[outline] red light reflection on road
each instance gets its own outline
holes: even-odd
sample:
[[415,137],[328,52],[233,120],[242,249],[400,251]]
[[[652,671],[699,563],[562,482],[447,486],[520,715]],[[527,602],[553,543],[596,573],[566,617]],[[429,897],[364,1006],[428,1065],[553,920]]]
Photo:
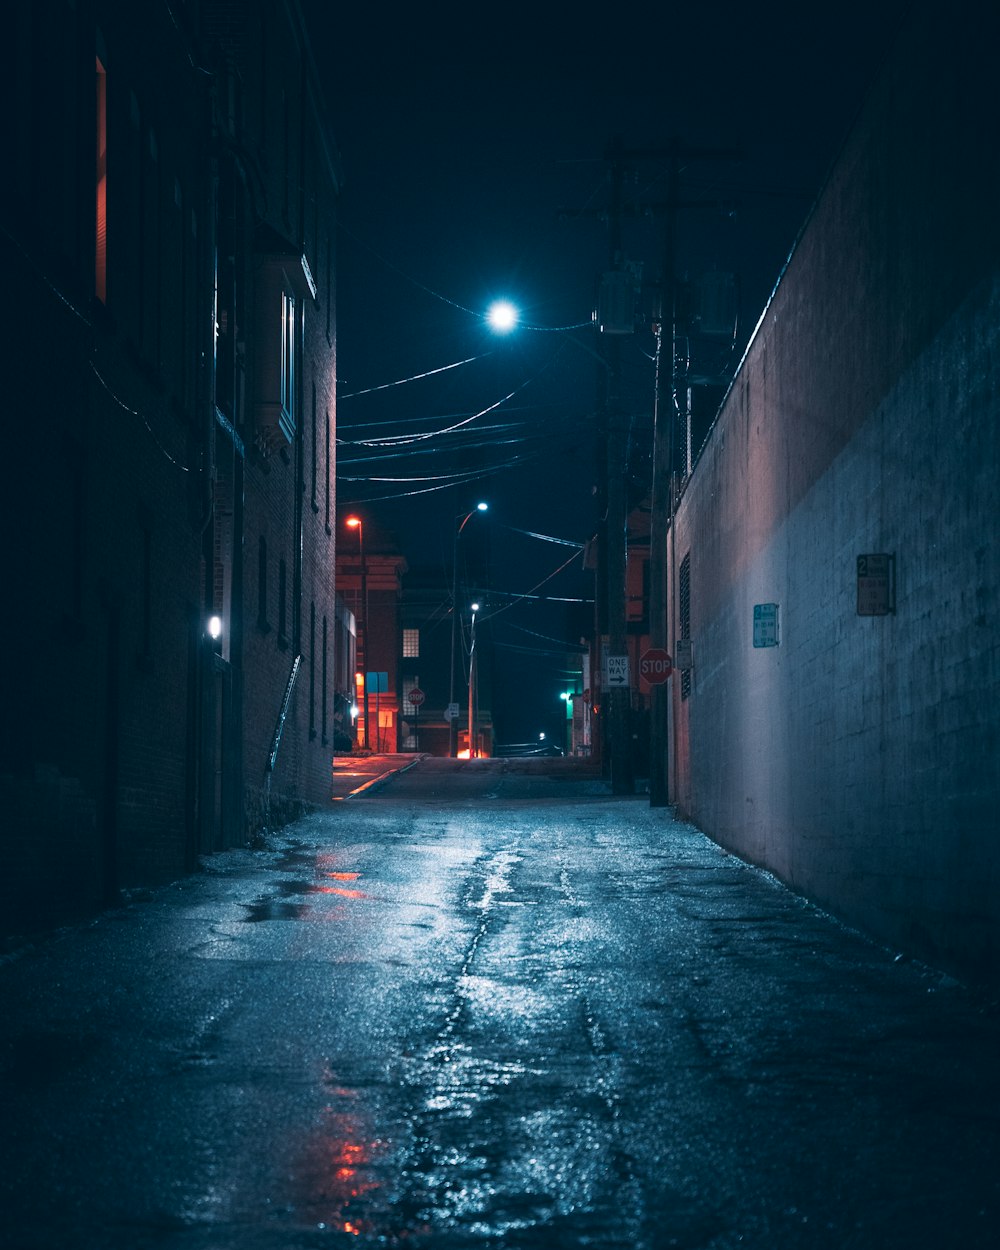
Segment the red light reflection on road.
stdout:
[[[360,871],[346,870],[340,866],[339,858],[336,853],[325,853],[317,856],[315,863],[315,878],[345,883],[357,881],[362,875]],[[312,893],[327,894],[349,899],[364,899],[370,896],[359,889],[350,889],[340,886],[318,884],[312,887]]]
[[[359,1237],[383,1230],[377,1228],[380,1182],[376,1174],[376,1159],[385,1149],[385,1144],[373,1138],[365,1129],[366,1116],[357,1107],[355,1090],[337,1089],[337,1103],[325,1109],[322,1128],[309,1142],[298,1177],[305,1190],[298,1200],[331,1229]],[[345,1102],[349,1104],[344,1110],[337,1105]]]
[[319,1118],[311,1115],[309,1129],[299,1143],[292,1161],[290,1203],[300,1216],[332,1232],[363,1238],[388,1246],[425,1245],[431,1230],[426,1223],[411,1222],[393,1203],[391,1185],[387,1191],[384,1178],[395,1178],[399,1167],[393,1162],[393,1142],[379,1135],[365,1093],[342,1082],[332,1068],[325,1064],[320,1074],[323,1097]]

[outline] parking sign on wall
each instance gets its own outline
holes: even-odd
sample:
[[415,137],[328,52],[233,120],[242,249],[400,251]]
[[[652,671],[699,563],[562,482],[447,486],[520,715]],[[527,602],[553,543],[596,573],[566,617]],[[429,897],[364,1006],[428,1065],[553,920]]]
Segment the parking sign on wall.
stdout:
[[753,615],[753,648],[765,648],[779,646],[779,605],[775,603],[754,604]]

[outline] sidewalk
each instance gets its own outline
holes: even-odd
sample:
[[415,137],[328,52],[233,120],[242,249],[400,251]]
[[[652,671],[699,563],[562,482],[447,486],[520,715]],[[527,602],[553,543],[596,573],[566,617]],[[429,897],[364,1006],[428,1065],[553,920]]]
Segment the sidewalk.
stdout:
[[422,754],[414,753],[401,754],[337,755],[333,759],[332,780],[332,800],[337,801],[345,800],[372,789],[425,758]]

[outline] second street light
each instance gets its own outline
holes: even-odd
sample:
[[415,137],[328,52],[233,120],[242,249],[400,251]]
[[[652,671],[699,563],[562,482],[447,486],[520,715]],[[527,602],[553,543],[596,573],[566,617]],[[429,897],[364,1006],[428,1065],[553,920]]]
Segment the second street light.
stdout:
[[367,669],[370,659],[368,640],[367,572],[363,533],[363,523],[360,517],[352,515],[346,518],[345,522],[348,528],[356,529],[358,533],[360,569],[360,606],[363,661],[361,666],[362,686],[362,704],[365,740],[364,744],[366,748],[370,747],[370,731]]
[[475,721],[476,649],[476,616],[480,609],[480,603],[474,602],[471,606],[468,695],[468,724],[469,756],[470,760],[477,757],[479,753],[475,744],[476,740],[475,735],[476,730]]
[[458,613],[458,540],[468,521],[478,512],[482,513],[488,511],[488,503],[480,502],[463,517],[460,513],[454,520],[459,523],[454,533],[453,548],[452,619],[449,694],[449,756],[454,759],[457,755],[458,717],[458,706],[455,700],[456,641]]

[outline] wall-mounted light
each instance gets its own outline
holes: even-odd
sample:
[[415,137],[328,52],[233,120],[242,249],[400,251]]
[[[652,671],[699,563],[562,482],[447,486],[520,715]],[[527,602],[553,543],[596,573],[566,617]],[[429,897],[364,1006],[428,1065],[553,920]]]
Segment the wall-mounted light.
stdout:
[[217,640],[221,637],[223,628],[222,618],[218,615],[211,615],[207,622],[207,630],[208,634],[213,640]]

